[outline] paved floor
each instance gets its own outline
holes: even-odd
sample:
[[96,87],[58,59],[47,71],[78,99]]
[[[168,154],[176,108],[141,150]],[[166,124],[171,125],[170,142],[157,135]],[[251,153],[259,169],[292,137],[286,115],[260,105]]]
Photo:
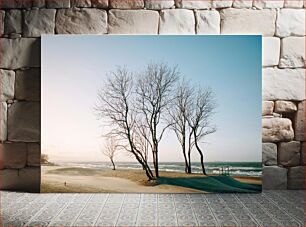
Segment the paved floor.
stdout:
[[117,226],[228,226],[304,226],[304,191],[266,191],[260,194],[34,194],[5,192],[1,192],[1,205],[3,221],[4,226]]

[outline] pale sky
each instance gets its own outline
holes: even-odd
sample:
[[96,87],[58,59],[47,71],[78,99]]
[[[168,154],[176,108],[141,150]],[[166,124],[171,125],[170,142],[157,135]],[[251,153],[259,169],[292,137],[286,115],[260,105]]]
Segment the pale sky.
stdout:
[[[117,65],[126,65],[129,70],[136,71],[148,63],[162,61],[174,65],[178,65],[183,76],[194,83],[211,87],[215,93],[218,106],[211,122],[217,126],[217,132],[208,136],[201,145],[206,161],[261,161],[261,36],[125,36],[73,35],[47,35],[42,37],[42,153],[47,153],[52,161],[109,161],[100,151],[103,146],[103,140],[100,135],[105,131],[100,125],[93,112],[93,107],[97,101],[97,90],[103,86],[103,80],[108,72],[114,70]],[[160,145],[159,160],[163,162],[178,162],[183,161],[182,153],[178,142],[174,134],[170,131],[165,134]],[[115,156],[115,161],[136,161],[123,154]],[[197,152],[195,149],[192,156],[194,161],[199,161]]]

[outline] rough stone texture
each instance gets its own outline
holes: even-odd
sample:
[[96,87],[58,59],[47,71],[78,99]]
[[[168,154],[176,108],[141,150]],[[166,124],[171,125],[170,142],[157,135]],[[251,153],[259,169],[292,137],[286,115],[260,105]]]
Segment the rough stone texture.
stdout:
[[12,106],[8,110],[8,140],[18,142],[40,142],[40,119],[41,115],[40,110],[40,103],[36,102],[17,102],[12,104]]
[[284,3],[284,7],[289,8],[303,8],[303,0],[285,0]]
[[48,8],[56,8],[54,9],[61,8],[69,8],[70,6],[70,0],[45,0],[46,2],[47,9]]
[[262,62],[263,66],[275,66],[279,64],[280,50],[280,39],[275,37],[263,37],[262,42]]
[[15,72],[11,70],[4,70],[0,69],[0,101],[5,101],[14,99],[14,90],[15,76]]
[[276,14],[275,10],[265,9],[261,10],[243,9],[237,9],[231,8],[227,9],[221,10],[221,33],[224,34],[261,34],[264,36],[273,36],[274,34],[275,26]]
[[145,5],[146,9],[150,9],[157,10],[173,8],[175,7],[175,3],[174,0],[145,0]]
[[273,143],[263,143],[262,146],[262,164],[266,166],[273,166],[277,165],[277,145]]
[[254,0],[253,2],[253,6],[259,9],[268,8],[282,8],[284,4],[284,0],[271,0],[273,1],[269,0]]
[[160,24],[159,33],[162,34],[195,34],[195,20],[193,11],[185,9],[177,9],[173,10],[162,10],[161,13]]
[[32,1],[28,0],[1,0],[0,7],[4,9],[12,9],[29,8],[32,6]]
[[209,0],[202,1],[188,0],[175,0],[175,4],[177,8],[195,9],[208,9],[212,7],[212,2]]
[[285,168],[280,167],[276,166],[267,166],[263,167],[263,175],[262,177],[263,189],[287,189],[287,169]]
[[41,8],[46,7],[46,3],[45,0],[33,0],[32,3],[32,7]]
[[4,33],[4,25],[5,15],[5,11],[1,10],[0,11],[0,35],[3,35]]
[[40,40],[33,38],[26,38],[8,39],[0,38],[0,45],[2,56],[0,63],[0,68],[6,68],[15,69],[27,67],[40,67]]
[[298,110],[295,117],[294,121],[295,135],[295,140],[300,141],[305,141],[305,101],[298,103]]
[[262,104],[262,113],[263,117],[265,115],[272,115],[273,113],[274,106],[274,102],[272,101],[263,101]]
[[4,33],[7,34],[18,33],[22,33],[22,11],[20,10],[16,10],[12,9],[12,10],[7,11],[5,16],[4,27]]
[[107,32],[107,14],[104,10],[98,9],[92,9],[84,8],[80,9],[76,8],[71,8],[69,9],[62,9],[58,10],[56,18],[56,33],[61,34],[102,34]]
[[[145,10],[109,10],[109,24],[108,22],[109,29],[109,33],[114,34],[157,34],[158,32],[159,15],[157,11]],[[127,22],[126,18],[130,18]]]
[[280,100],[275,102],[275,112],[280,113],[289,113],[297,111],[297,107],[295,103],[290,101],[284,101]]
[[40,180],[41,175],[41,171],[39,167],[27,167],[29,168],[24,168],[20,170],[6,169],[0,171],[0,178],[1,180],[0,189],[5,190],[10,190],[28,192],[40,192],[40,186],[41,178]]
[[262,92],[264,100],[292,100],[296,101],[305,99],[305,75],[303,69],[286,69],[268,68],[264,68],[263,71],[263,80],[262,82],[263,86],[263,90]]
[[301,147],[301,156],[300,165],[306,166],[304,165],[306,165],[305,152],[305,142],[300,143],[302,144]]
[[108,7],[108,0],[91,0],[92,6],[98,8],[103,8],[103,9]]
[[139,9],[144,8],[144,0],[132,0],[134,1],[128,0],[109,0],[109,4],[110,8],[121,9]]
[[1,102],[0,111],[0,142],[2,142],[6,140],[7,138],[7,103],[5,102]]
[[296,141],[293,141],[289,142],[282,142],[279,144],[278,155],[278,164],[282,166],[288,167],[293,166],[298,166],[300,163],[300,142]]
[[234,0],[233,3],[233,7],[236,8],[252,8],[252,1],[248,0]]
[[18,100],[36,101],[40,101],[41,91],[41,81],[40,68],[31,68],[33,69],[24,70],[20,70],[16,71],[15,93],[15,98]]
[[26,11],[24,13],[24,24],[23,28],[24,28],[23,32],[23,36],[26,37],[39,37],[43,34],[54,34],[55,22],[55,18],[56,10],[54,9],[36,9],[32,10]]
[[291,141],[294,137],[294,132],[292,126],[291,120],[290,119],[282,118],[263,118],[262,121],[262,128],[263,126],[262,133],[262,138],[263,142],[274,142],[287,141]]
[[305,38],[303,37],[288,37],[282,39],[282,47],[281,52],[280,67],[283,68],[291,68],[304,67],[305,65]]
[[212,0],[212,8],[227,8],[232,6],[233,1],[231,0]]
[[40,167],[40,155],[41,157],[40,145],[36,143],[28,143],[27,146],[27,150],[28,154],[27,159],[27,166]]
[[195,14],[197,23],[196,24],[196,33],[199,34],[220,34],[220,15],[218,11],[198,10],[194,12],[196,13]]
[[303,189],[305,188],[304,183],[305,172],[304,171],[304,166],[301,166],[297,167],[293,167],[289,168],[288,175],[288,189],[293,189],[291,190],[299,189]]
[[71,7],[91,7],[91,0],[70,0]]
[[303,9],[281,9],[278,13],[276,23],[276,35],[280,37],[295,36],[304,36],[305,34],[305,10]]
[[16,169],[20,169],[25,167],[26,166],[27,158],[27,147],[26,143],[8,143],[4,144],[0,144],[0,163],[2,164],[0,167],[1,169],[5,168]]

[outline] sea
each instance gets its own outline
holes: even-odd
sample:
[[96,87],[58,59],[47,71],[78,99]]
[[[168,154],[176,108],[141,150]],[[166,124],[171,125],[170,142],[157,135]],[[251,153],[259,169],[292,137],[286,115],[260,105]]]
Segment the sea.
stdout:
[[[220,174],[225,173],[231,176],[261,177],[262,173],[262,162],[207,162],[205,164],[206,174]],[[57,165],[69,167],[91,168],[96,169],[109,169],[113,166],[108,162],[83,162],[79,161],[77,162],[56,162]],[[184,162],[159,162],[159,171],[180,172],[185,172],[185,166]],[[134,162],[116,162],[116,169],[142,169],[141,164]],[[192,162],[192,173],[202,173],[201,162]],[[151,162],[150,165],[153,170],[153,165]]]

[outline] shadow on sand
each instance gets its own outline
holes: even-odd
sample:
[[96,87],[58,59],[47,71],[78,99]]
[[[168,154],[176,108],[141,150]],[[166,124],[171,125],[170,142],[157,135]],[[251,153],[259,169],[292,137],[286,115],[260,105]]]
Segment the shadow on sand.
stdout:
[[261,192],[262,188],[261,185],[255,184],[244,183],[237,180],[229,176],[220,175],[218,176],[198,177],[178,178],[174,178],[160,177],[158,181],[160,185],[161,184],[165,184],[179,186],[203,191],[208,192],[218,192],[229,193],[240,192],[248,193]]

